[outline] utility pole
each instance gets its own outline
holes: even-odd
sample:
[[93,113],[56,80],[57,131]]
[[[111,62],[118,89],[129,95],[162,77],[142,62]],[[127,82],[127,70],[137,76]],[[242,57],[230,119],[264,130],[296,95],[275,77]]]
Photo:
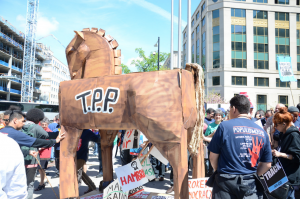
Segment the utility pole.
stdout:
[[[186,52],[187,59],[187,63],[191,63],[191,45],[192,47],[191,42],[191,0],[186,0],[188,1],[187,16],[187,54]],[[185,68],[185,66],[182,67]]]
[[160,37],[158,37],[158,72],[159,70],[159,58],[160,54],[159,50],[160,46]]
[[173,3],[174,0],[171,0],[171,43],[170,58],[170,69],[173,70],[173,5],[174,1]]
[[179,0],[179,6],[178,21],[178,68],[181,68],[181,0]]

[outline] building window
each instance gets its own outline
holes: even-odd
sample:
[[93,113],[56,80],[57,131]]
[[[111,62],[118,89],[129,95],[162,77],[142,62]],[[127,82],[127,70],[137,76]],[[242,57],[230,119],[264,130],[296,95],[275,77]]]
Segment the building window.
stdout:
[[194,24],[194,20],[193,19],[191,25],[193,28]]
[[184,69],[186,65],[186,55],[184,55]]
[[184,34],[184,38],[186,38],[186,31]]
[[202,28],[205,24],[205,17],[204,17],[201,22],[202,26]]
[[232,67],[237,68],[247,68],[246,49],[246,26],[238,25],[231,25],[231,45],[232,52],[231,50],[232,56]]
[[194,43],[192,46],[191,52],[192,50],[191,59],[192,63],[194,63]]
[[192,39],[194,39],[194,31],[192,34]]
[[246,13],[246,10],[244,9],[237,9],[231,8],[231,16],[234,17],[241,17],[245,18],[246,16],[245,17]]
[[265,11],[253,10],[253,18],[256,19],[268,19],[268,15],[267,11]]
[[211,78],[213,79],[212,80],[213,86],[217,86],[220,85],[220,76],[215,76]]
[[213,19],[215,18],[219,18],[219,9],[215,10],[212,11]]
[[275,20],[285,21],[289,21],[289,13],[279,12],[275,12]]
[[198,34],[200,30],[200,26],[198,25],[196,29],[196,33]]
[[262,3],[268,3],[268,0],[253,0],[253,2]]
[[257,95],[257,101],[256,99],[257,103],[257,110],[261,110],[266,111],[267,109],[267,96],[265,95]]
[[[275,40],[276,56],[289,56],[290,54],[289,27],[285,28],[287,27],[282,26],[282,28],[275,28]],[[275,12],[275,21],[276,19],[278,23],[281,23],[281,21],[289,21],[289,13],[277,12]],[[277,61],[276,64],[276,68],[278,71],[277,65]]]
[[201,57],[202,62],[202,66],[205,71],[206,65],[206,33],[205,31],[202,35],[202,59]]
[[289,0],[275,0],[275,4],[287,4],[288,5],[289,4]]
[[200,12],[199,11],[196,15],[196,19],[197,21],[200,15]]
[[247,77],[233,76],[232,77],[232,85],[238,85],[247,86]]
[[220,35],[219,37],[220,32],[219,27],[221,26],[214,26],[213,29],[213,68],[219,68],[220,66],[220,44],[219,39]]
[[205,1],[201,8],[202,13],[203,12],[206,6]]
[[297,88],[300,88],[300,79],[298,79],[297,82]]
[[186,43],[184,43],[184,50],[186,50]]
[[268,28],[266,27],[259,27],[255,26],[253,27],[254,35],[254,68],[257,69],[269,69],[268,62]]
[[288,96],[283,96],[279,95],[278,98],[278,103],[284,104],[284,105],[288,106]]
[[300,4],[300,0],[296,0],[296,5],[300,5],[299,2]]
[[254,80],[254,86],[256,86],[269,87],[269,78],[265,78],[255,77]]
[[276,87],[289,87],[289,82],[281,82],[279,78],[276,78]]
[[199,47],[200,43],[199,38],[196,43],[196,61],[199,65],[200,64],[199,61],[200,61],[199,58],[200,54],[199,56]]

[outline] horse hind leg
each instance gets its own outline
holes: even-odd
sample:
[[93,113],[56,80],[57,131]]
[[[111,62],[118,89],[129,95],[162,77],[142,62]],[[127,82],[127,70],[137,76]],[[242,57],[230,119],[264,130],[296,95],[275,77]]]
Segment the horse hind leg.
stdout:
[[62,142],[61,140],[60,149],[60,170],[59,168],[60,176],[60,198],[80,197],[79,196],[78,186],[77,173],[77,168],[76,164],[77,164],[76,154],[79,138],[81,137],[82,131],[82,130],[73,127],[63,126],[61,128],[61,133],[65,132],[65,138]]

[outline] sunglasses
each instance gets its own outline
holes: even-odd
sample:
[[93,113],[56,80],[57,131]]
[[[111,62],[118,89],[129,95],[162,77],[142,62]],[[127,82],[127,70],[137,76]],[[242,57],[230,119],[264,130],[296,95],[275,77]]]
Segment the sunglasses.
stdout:
[[3,121],[8,122],[10,120],[8,119],[2,119]]

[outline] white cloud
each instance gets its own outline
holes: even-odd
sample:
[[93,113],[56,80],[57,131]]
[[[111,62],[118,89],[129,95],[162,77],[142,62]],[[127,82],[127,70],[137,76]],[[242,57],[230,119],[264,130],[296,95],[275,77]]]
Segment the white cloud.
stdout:
[[[165,18],[171,21],[171,13],[152,3],[148,2],[144,0],[130,0],[125,2],[134,3],[142,7],[160,15]],[[187,22],[183,20],[181,22],[182,28],[186,28],[185,27],[187,24]],[[178,23],[178,17],[173,15],[173,20],[177,25]]]
[[124,65],[127,65],[131,72],[137,72],[137,69],[134,64],[132,64],[130,63],[134,60],[144,60],[142,58],[138,57],[134,58],[132,58],[128,59],[127,63]]
[[[42,16],[42,14],[40,14],[38,15],[36,35],[37,39],[40,37],[46,36],[46,35],[50,34],[58,29],[59,23],[53,16],[51,19],[49,19],[46,17]],[[21,27],[25,30],[26,30],[26,18],[22,15],[18,15],[17,17],[17,21],[19,22]]]

